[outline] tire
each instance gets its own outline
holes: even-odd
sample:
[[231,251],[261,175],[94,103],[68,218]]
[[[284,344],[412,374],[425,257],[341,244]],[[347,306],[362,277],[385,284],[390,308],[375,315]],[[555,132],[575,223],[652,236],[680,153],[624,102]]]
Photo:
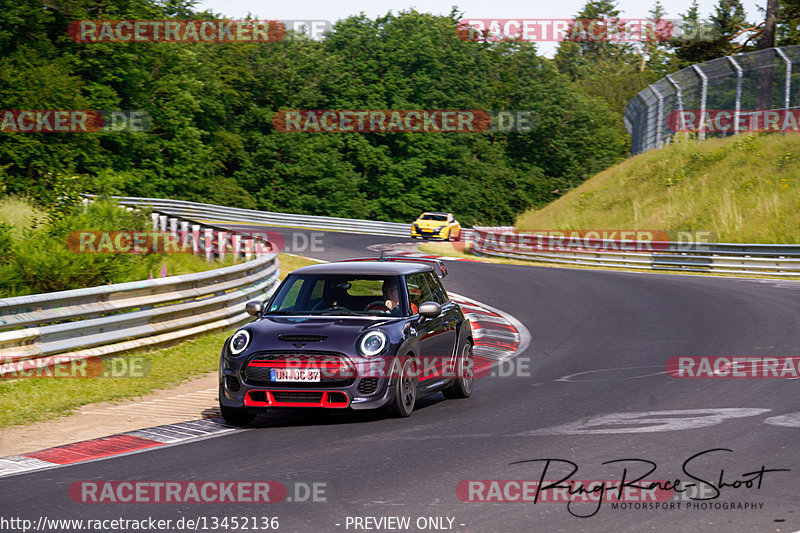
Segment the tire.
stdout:
[[246,408],[237,408],[224,406],[220,402],[220,410],[223,418],[227,424],[238,427],[245,426],[252,422],[255,418],[256,414],[251,412]]
[[413,371],[415,364],[411,357],[404,361],[392,394],[392,400],[388,406],[388,411],[391,416],[401,418],[410,416],[414,408],[417,394],[417,378]]
[[461,353],[457,359],[456,366],[456,377],[454,383],[442,391],[445,398],[452,399],[457,399],[468,398],[471,394],[474,384],[474,363],[471,343],[466,342],[461,350]]

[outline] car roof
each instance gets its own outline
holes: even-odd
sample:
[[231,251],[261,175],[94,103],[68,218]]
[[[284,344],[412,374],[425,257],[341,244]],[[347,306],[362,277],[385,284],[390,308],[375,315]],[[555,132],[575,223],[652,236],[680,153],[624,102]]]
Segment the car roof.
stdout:
[[420,216],[428,214],[439,215],[449,215],[452,213],[440,212],[425,212],[420,215]]
[[370,275],[403,275],[434,270],[432,266],[422,263],[408,263],[399,261],[381,262],[377,261],[355,261],[326,263],[307,266],[295,270],[290,274],[337,274]]

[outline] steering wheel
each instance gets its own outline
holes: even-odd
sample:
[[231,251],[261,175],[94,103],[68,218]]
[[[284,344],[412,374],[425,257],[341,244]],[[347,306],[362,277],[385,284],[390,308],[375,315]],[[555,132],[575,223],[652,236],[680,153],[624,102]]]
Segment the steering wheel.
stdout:
[[365,306],[365,311],[375,311],[388,312],[390,311],[386,305],[384,301],[377,300],[372,302],[371,302]]

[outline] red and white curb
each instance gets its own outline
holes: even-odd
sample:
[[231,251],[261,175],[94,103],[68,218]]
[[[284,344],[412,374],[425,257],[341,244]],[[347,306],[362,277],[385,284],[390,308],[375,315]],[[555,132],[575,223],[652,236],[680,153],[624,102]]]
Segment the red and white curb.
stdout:
[[60,467],[144,451],[156,447],[214,436],[235,431],[237,429],[224,425],[221,419],[214,418],[190,421],[137,430],[105,437],[64,445],[43,450],[0,458],[0,477],[4,477],[33,471]]
[[459,304],[472,326],[475,345],[473,349],[474,367],[475,374],[479,376],[488,372],[489,368],[508,360],[523,352],[530,343],[530,335],[527,329],[514,317],[498,309],[457,294],[449,293],[452,300]]
[[439,256],[434,254],[427,254],[418,250],[419,243],[412,242],[410,243],[399,243],[379,244],[368,246],[367,249],[378,252],[382,251],[393,256],[402,256],[418,258],[436,259],[448,261],[483,262],[476,259],[443,256]]
[[[38,451],[0,458],[0,478],[34,471],[61,467],[146,451],[159,447],[193,441],[233,432],[241,429],[227,426],[221,418],[213,417],[136,430],[115,435],[68,444]],[[502,311],[463,296],[450,293],[451,298],[460,305],[472,325],[475,344],[473,351],[475,376],[485,375],[491,367],[508,360],[525,350],[531,339],[526,328],[512,316]]]

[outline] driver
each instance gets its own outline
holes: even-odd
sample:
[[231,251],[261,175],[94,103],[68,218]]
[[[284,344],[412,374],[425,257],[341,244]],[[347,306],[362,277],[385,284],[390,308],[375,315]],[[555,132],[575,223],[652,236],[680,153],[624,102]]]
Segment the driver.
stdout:
[[[385,300],[384,305],[390,313],[396,308],[399,313],[400,303],[400,288],[396,278],[389,278],[384,281],[382,288],[383,296]],[[417,306],[411,301],[411,313],[417,313]]]
[[384,305],[389,311],[399,307],[400,302],[399,299],[399,287],[396,278],[387,278],[382,285],[382,292],[385,300]]

